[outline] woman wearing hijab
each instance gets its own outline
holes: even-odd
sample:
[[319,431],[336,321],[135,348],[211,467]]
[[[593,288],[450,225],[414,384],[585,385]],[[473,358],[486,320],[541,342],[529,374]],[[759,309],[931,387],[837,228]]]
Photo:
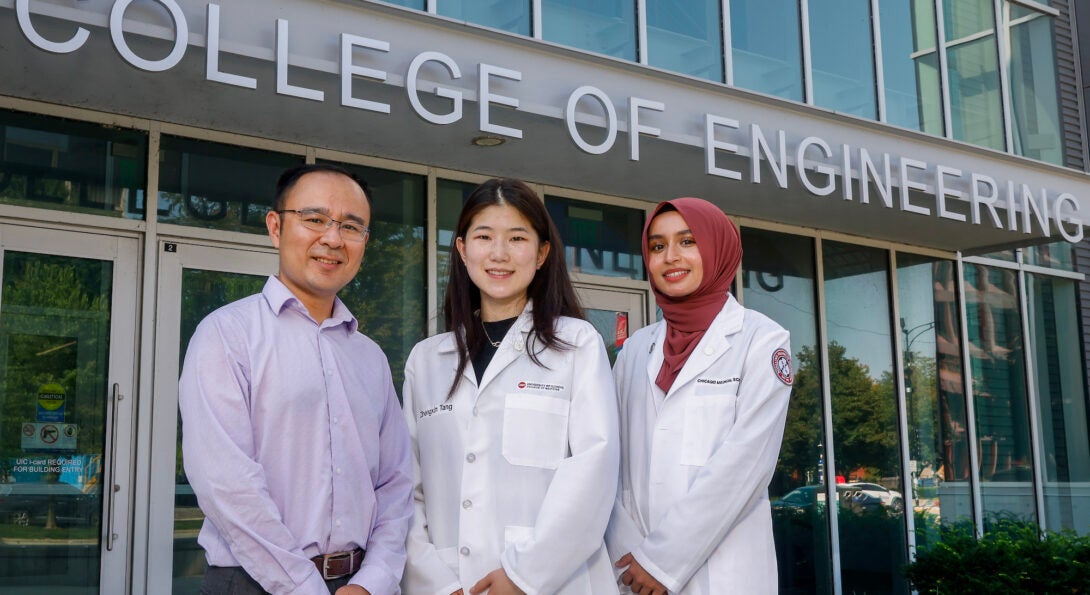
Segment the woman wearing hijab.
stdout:
[[413,350],[405,366],[404,409],[413,443],[415,512],[407,542],[407,562],[401,587],[407,595],[463,595],[526,593],[585,595],[617,593],[617,585],[604,540],[618,479],[617,415],[614,384],[602,339],[592,325],[584,321],[568,275],[558,234],[539,197],[518,180],[489,180],[470,194],[457,222],[444,309],[449,332],[422,341]]
[[643,255],[655,298],[666,319],[640,330],[627,340],[614,367],[620,404],[621,436],[621,484],[607,535],[610,554],[621,574],[621,583],[640,595],[683,594],[776,593],[777,571],[767,488],[776,464],[785,423],[792,380],[788,332],[762,314],[743,308],[729,292],[742,258],[740,234],[729,218],[710,202],[695,198],[681,198],[659,203],[645,227]]

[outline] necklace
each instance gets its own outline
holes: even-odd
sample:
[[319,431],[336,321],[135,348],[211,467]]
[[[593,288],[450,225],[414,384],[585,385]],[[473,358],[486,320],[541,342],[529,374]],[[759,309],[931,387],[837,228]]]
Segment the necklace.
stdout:
[[492,340],[488,333],[487,329],[482,318],[481,322],[482,328],[486,336],[486,338],[493,348],[498,348],[502,341],[502,336],[500,341],[496,341]]

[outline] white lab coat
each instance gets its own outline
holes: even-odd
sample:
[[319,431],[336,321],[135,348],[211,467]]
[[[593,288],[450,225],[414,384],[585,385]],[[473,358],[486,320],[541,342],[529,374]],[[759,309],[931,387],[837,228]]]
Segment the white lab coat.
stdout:
[[690,595],[776,593],[777,569],[767,488],[776,465],[787,413],[791,375],[777,375],[772,356],[780,348],[790,354],[788,331],[758,312],[744,309],[731,295],[665,395],[655,382],[662,363],[666,324],[659,322],[636,332],[624,345],[614,369],[619,394],[622,448],[621,484],[607,536],[611,558],[615,561],[628,552],[673,594]]
[[564,317],[557,322],[558,336],[574,346],[567,351],[550,350],[537,354],[542,368],[527,355],[525,340],[533,325],[529,303],[503,340],[483,375],[479,388],[470,362],[454,396],[446,398],[458,363],[455,338],[450,332],[421,341],[411,352],[405,369],[404,408],[414,446],[415,512],[407,543],[408,559],[401,587],[406,594],[448,595],[460,588],[468,595],[470,587],[490,572],[502,566],[514,583],[528,593],[599,594],[619,592],[604,543],[604,534],[615,498],[619,463],[617,414],[614,385],[602,339],[588,322]]

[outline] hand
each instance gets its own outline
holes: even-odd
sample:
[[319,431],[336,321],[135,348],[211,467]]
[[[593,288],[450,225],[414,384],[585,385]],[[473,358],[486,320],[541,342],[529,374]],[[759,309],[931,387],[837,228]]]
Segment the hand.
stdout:
[[470,591],[470,595],[479,595],[487,590],[490,595],[526,595],[523,591],[511,581],[502,567],[491,572],[473,586]]
[[334,595],[371,595],[368,590],[361,586],[352,584],[349,584],[337,589]]
[[451,595],[464,595],[463,591],[462,589],[458,589],[458,590],[452,593]]
[[657,580],[640,565],[630,553],[623,556],[615,565],[618,568],[628,567],[621,575],[621,582],[638,595],[667,595],[667,588]]

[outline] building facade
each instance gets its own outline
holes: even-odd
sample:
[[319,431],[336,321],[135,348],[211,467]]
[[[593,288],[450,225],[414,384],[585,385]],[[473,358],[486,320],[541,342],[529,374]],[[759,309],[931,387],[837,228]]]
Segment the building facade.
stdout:
[[420,0],[391,3],[366,0],[0,0],[0,588],[5,592],[137,593],[196,593],[205,565],[196,537],[202,518],[182,468],[176,389],[181,358],[197,322],[217,306],[258,291],[277,263],[263,224],[278,173],[292,164],[333,161],[363,175],[375,190],[373,230],[362,271],[341,296],[388,355],[397,380],[412,345],[445,327],[440,314],[452,230],[463,200],[476,184],[495,175],[524,178],[540,192],[564,239],[567,261],[588,312],[614,357],[629,333],[658,317],[642,265],[640,237],[645,216],[660,199],[697,195],[713,201],[740,224],[745,254],[734,292],[746,306],[766,313],[791,331],[796,379],[780,461],[771,488],[782,593],[908,593],[900,568],[945,525],[965,523],[985,532],[996,519],[1019,518],[1049,529],[1090,530],[1090,462],[1084,312],[1090,312],[1084,225],[1090,211],[1084,83],[1090,58],[1080,59],[1076,8],[1071,0],[600,0]]

